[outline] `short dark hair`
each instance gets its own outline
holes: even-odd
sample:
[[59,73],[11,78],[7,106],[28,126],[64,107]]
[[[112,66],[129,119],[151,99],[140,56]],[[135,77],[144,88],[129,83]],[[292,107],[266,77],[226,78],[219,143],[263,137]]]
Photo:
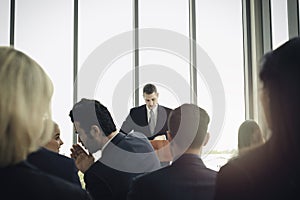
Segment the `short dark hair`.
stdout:
[[[207,133],[208,125],[210,120],[209,116],[205,110],[201,108],[194,104],[183,104],[175,109],[171,111],[171,112],[168,119],[168,130],[169,130],[172,137],[173,138],[176,136],[179,131],[179,127],[180,128],[181,134],[187,134],[194,135],[194,138],[192,142],[189,147],[190,148],[200,148],[203,143],[205,136]],[[197,131],[196,133],[193,131]]]
[[143,95],[144,93],[147,94],[157,93],[157,89],[155,85],[151,84],[146,84],[143,89]]
[[80,127],[85,130],[86,134],[89,131],[92,125],[98,125],[102,130],[106,136],[110,135],[112,132],[116,131],[116,127],[110,113],[107,108],[98,101],[96,100],[92,100],[83,98],[83,99],[74,105],[72,109],[69,114],[70,117],[72,122],[77,121],[80,123]]

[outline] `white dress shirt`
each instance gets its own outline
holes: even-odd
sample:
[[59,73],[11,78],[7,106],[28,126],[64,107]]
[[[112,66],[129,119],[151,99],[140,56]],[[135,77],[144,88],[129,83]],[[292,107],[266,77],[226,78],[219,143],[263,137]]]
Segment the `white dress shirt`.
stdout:
[[95,162],[101,158],[102,157],[102,153],[105,148],[118,133],[116,134],[111,138],[103,145],[102,149],[99,150],[92,154],[95,159],[94,158],[94,162]]

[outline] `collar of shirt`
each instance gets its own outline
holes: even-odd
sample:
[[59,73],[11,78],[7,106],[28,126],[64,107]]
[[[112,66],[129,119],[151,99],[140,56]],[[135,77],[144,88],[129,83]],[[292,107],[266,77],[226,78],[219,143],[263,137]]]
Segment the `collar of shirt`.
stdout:
[[99,150],[92,154],[95,159],[94,158],[94,162],[98,161],[102,156],[102,153],[103,151],[109,143],[110,141],[111,143],[111,140],[115,137],[117,137],[115,136],[119,134],[118,133],[116,134],[111,138],[103,145],[102,149]]
[[[155,119],[157,119],[157,115],[158,111],[157,113],[158,108],[158,104],[151,110],[153,110],[155,117]],[[146,106],[147,112],[147,117],[149,123],[150,117],[150,108],[149,110],[148,106]]]

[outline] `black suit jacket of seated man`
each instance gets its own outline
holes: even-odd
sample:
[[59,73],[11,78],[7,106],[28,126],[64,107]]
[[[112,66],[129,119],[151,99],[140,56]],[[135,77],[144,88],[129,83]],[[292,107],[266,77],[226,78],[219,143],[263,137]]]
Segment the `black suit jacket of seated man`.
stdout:
[[102,153],[102,157],[97,161],[85,172],[84,177],[86,188],[91,194],[95,200],[100,199],[121,200],[125,200],[133,177],[148,172],[159,169],[160,168],[160,164],[152,146],[146,137],[142,134],[133,132],[127,135],[119,133],[112,139],[104,149]]
[[128,194],[127,200],[165,200],[169,199],[174,200],[181,200],[185,199],[192,200],[198,200],[203,199],[208,200],[212,200],[214,196],[215,183],[217,172],[206,167],[202,160],[199,156],[192,154],[184,154],[169,166],[165,167],[153,172],[144,174],[138,176],[133,179],[131,188]]
[[143,105],[138,107],[136,107],[131,109],[129,114],[126,119],[123,123],[121,127],[121,132],[125,133],[126,134],[130,133],[132,131],[143,133],[150,140],[154,139],[157,136],[161,135],[165,135],[167,139],[167,120],[170,113],[172,109],[160,105],[156,105],[158,106],[157,111],[157,120],[153,135],[150,131],[148,121],[146,104]]

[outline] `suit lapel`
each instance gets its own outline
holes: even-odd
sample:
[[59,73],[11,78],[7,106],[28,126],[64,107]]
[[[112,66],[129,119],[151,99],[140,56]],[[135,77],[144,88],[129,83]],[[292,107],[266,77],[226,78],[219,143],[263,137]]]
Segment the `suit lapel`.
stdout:
[[126,135],[122,133],[118,133],[110,142],[114,144],[115,145],[116,145],[123,140],[123,139]]
[[142,123],[148,126],[148,122],[147,111],[146,105],[145,105],[141,108],[143,109],[142,114],[144,115],[141,116],[144,123]]
[[[158,133],[164,126],[167,120],[167,113],[163,106],[158,105],[157,112],[157,118],[156,125],[154,130],[154,134]],[[146,127],[147,125],[147,129],[146,129],[148,133],[145,135],[151,135],[150,128],[148,123],[147,110],[146,105],[145,105],[141,107],[143,115],[139,116],[142,118],[140,119]]]

